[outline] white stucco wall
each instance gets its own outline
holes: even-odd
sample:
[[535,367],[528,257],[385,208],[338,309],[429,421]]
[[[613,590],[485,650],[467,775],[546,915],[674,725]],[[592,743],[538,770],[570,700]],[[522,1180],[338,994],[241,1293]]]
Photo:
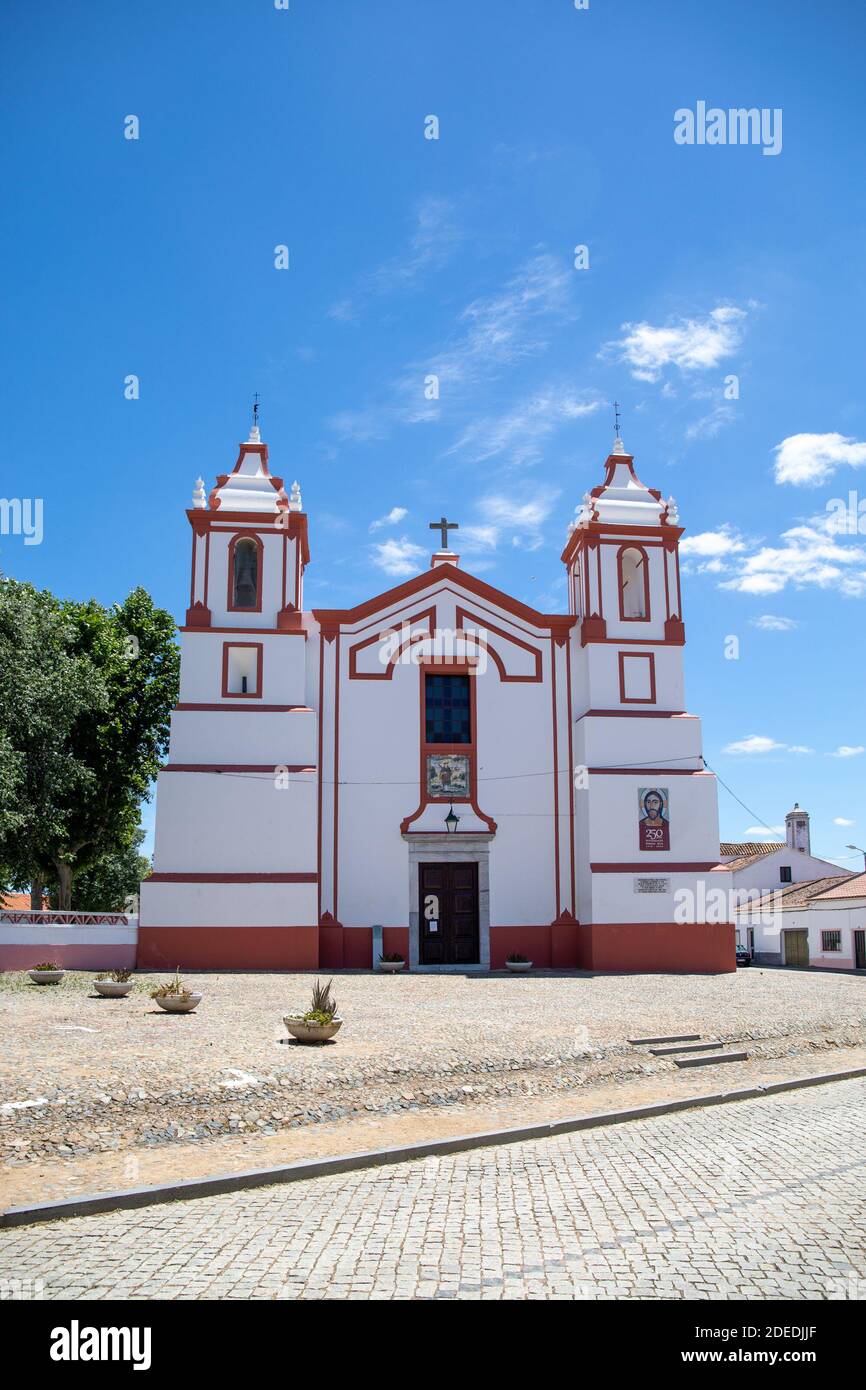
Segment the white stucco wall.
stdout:
[[292,774],[276,780],[272,773],[161,772],[158,779],[159,814],[156,823],[154,869],[160,872],[317,872],[317,789],[315,773]]
[[199,927],[314,926],[317,921],[317,884],[257,883],[165,883],[144,881],[141,887],[140,923],[152,928],[166,926],[195,926]]
[[262,644],[262,691],[258,697],[245,700],[245,696],[235,693],[226,698],[231,703],[304,705],[306,665],[303,636],[251,633],[219,633],[206,630],[181,634],[181,676],[179,702],[184,703],[219,703],[222,699],[223,650],[226,645],[253,642]]
[[316,713],[305,710],[268,712],[176,710],[171,717],[169,763],[304,765],[315,766],[317,752]]

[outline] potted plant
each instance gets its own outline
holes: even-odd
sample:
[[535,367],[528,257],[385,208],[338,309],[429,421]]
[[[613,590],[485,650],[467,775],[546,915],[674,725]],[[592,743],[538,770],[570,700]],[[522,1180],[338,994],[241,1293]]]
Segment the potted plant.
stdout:
[[30,979],[35,983],[41,985],[57,985],[64,978],[65,970],[55,962],[44,962],[36,965],[28,971]]
[[96,977],[93,983],[97,993],[104,997],[125,997],[133,986],[132,971],[128,970],[115,970],[108,972],[104,972]]
[[200,1002],[202,997],[201,993],[190,991],[179,978],[179,967],[177,967],[174,979],[163,984],[151,991],[151,998],[155,1000],[160,1008],[168,1012],[183,1013],[192,1012]]
[[337,1003],[331,993],[332,979],[325,987],[317,980],[313,989],[310,1009],[304,1014],[285,1016],[283,1020],[288,1032],[298,1041],[304,1043],[324,1042],[333,1037],[339,1030],[343,1021],[337,1013]]
[[506,967],[510,972],[520,974],[527,974],[531,970],[533,962],[529,959],[519,953],[513,952],[505,960]]
[[405,969],[405,958],[398,953],[382,953],[379,958],[379,968],[382,973],[396,973]]

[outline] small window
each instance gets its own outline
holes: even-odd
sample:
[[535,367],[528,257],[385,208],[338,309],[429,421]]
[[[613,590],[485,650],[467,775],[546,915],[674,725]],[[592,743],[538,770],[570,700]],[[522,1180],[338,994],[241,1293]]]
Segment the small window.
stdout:
[[223,658],[223,697],[238,695],[252,697],[261,697],[261,676],[262,646],[258,644],[245,644],[233,645],[225,644]]
[[236,609],[257,610],[259,603],[258,580],[259,555],[257,543],[252,538],[242,538],[235,543],[233,551],[232,600],[232,607]]
[[573,575],[574,611],[578,617],[583,616],[582,611],[582,592],[581,594],[582,581],[579,561],[575,563]]
[[792,883],[792,870],[791,866],[781,866],[779,871],[780,875],[780,882],[785,883]]
[[836,952],[841,951],[841,931],[824,931],[821,933],[822,945],[823,952]]
[[426,743],[431,744],[468,744],[472,742],[471,727],[469,676],[465,675],[425,674],[425,687]]

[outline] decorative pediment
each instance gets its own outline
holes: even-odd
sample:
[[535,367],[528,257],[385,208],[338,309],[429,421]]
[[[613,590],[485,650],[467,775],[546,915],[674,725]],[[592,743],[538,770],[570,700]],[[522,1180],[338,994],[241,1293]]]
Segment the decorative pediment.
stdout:
[[352,608],[342,609],[313,609],[313,615],[324,630],[353,628],[365,620],[381,614],[389,622],[400,621],[401,611],[411,601],[434,590],[447,590],[458,601],[471,597],[499,610],[506,620],[513,618],[536,629],[567,632],[575,625],[576,619],[568,614],[544,614],[451,564],[441,564]]

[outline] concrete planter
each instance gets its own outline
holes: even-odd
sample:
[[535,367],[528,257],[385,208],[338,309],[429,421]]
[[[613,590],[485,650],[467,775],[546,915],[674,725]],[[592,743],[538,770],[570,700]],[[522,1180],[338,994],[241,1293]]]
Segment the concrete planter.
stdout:
[[390,961],[380,960],[378,966],[379,971],[383,973],[397,973],[405,969],[406,961],[402,959],[398,961]]
[[108,980],[94,980],[93,987],[98,994],[104,997],[117,998],[126,996],[133,987],[133,981],[124,982],[120,982]]
[[335,1016],[330,1024],[325,1025],[306,1021],[301,1018],[286,1016],[283,1021],[289,1033],[297,1040],[304,1043],[316,1043],[330,1040],[339,1030],[343,1021],[339,1016]]
[[516,962],[505,960],[506,967],[511,973],[518,974],[527,974],[532,970],[533,961],[526,961]]
[[66,974],[64,969],[50,971],[46,970],[28,970],[29,978],[36,984],[41,985],[55,985],[60,983]]
[[202,993],[192,993],[187,997],[180,995],[169,995],[157,997],[155,1001],[164,1011],[175,1013],[188,1013],[193,1011],[201,1001]]

